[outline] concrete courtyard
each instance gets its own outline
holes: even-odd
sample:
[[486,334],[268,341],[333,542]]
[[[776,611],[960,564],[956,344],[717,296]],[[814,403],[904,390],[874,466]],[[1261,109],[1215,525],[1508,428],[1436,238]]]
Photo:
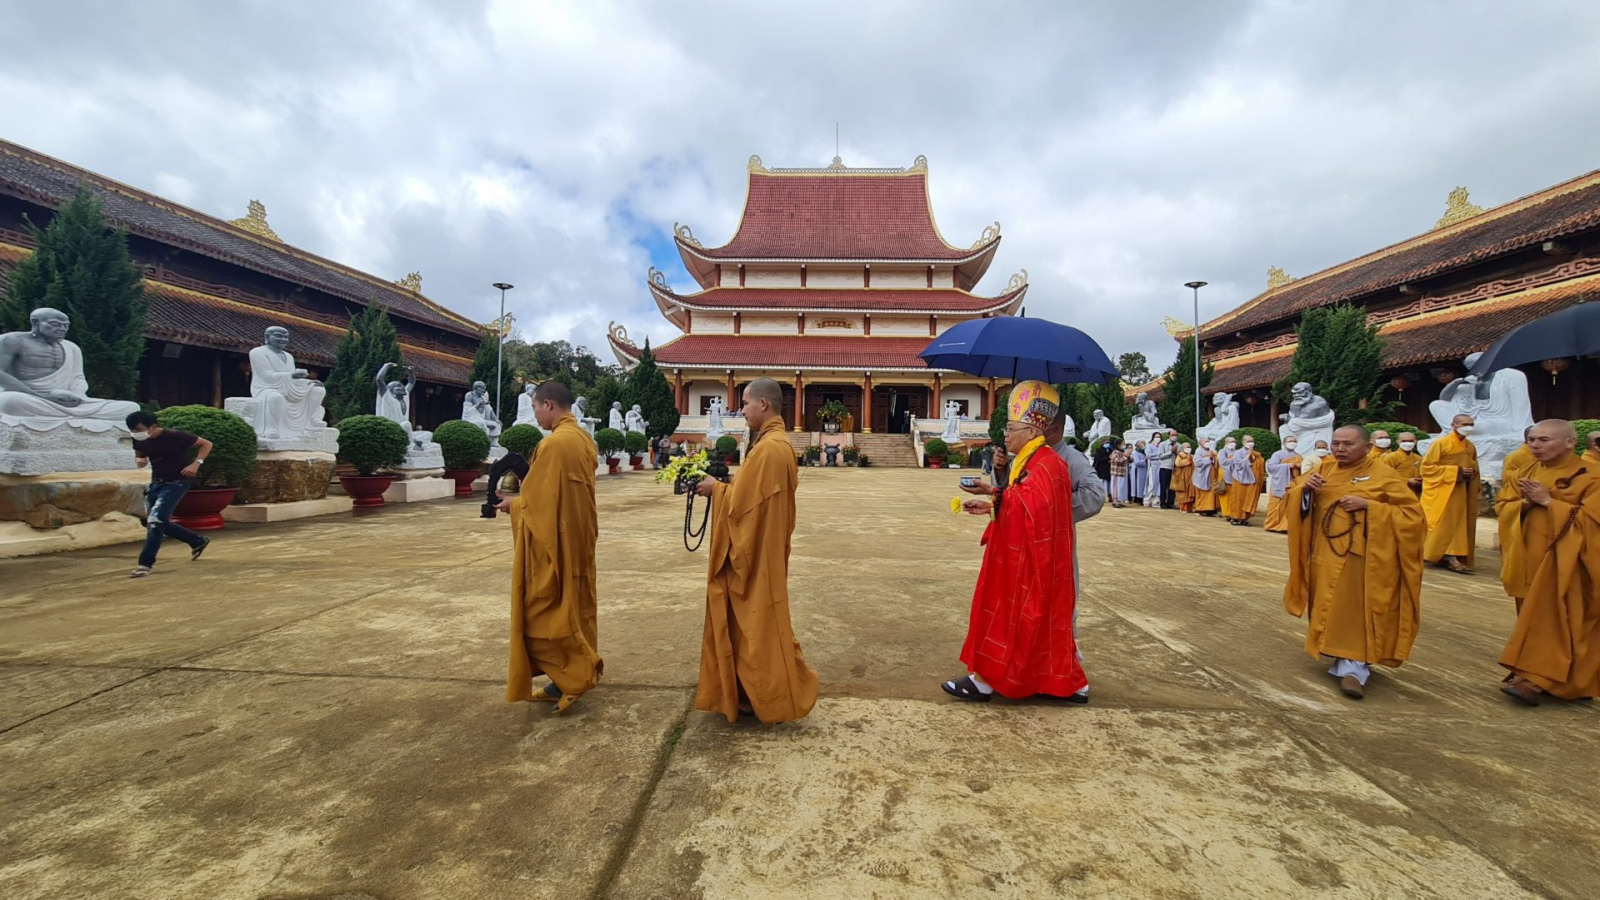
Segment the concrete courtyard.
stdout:
[[957,703],[936,686],[957,674],[982,522],[948,513],[957,472],[804,470],[790,581],[796,633],[823,684],[818,708],[803,722],[770,728],[693,712],[707,555],[682,548],[683,500],[640,474],[600,479],[600,625],[606,680],[562,719],[542,705],[503,703],[510,556],[507,518],[478,519],[478,501],[443,501],[271,526],[229,526],[198,564],[173,545],[152,579],[129,582],[134,546],[0,562],[0,896],[8,898],[398,898],[1399,897],[1600,897],[1600,713],[1589,703],[1517,709],[1498,693],[1496,659],[1513,617],[1487,553],[1473,579],[1428,571],[1421,634],[1409,665],[1376,675],[1364,702],[1347,701],[1301,648],[1302,624],[1282,613],[1283,538],[1169,512],[1109,509],[1080,530],[1084,588],[1080,629],[1094,702]]

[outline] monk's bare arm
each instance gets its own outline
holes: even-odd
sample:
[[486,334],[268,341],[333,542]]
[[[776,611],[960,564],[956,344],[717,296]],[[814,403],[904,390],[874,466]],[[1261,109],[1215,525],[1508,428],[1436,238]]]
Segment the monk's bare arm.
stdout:
[[0,390],[14,391],[26,393],[34,393],[27,386],[10,374],[20,351],[21,332],[0,337]]

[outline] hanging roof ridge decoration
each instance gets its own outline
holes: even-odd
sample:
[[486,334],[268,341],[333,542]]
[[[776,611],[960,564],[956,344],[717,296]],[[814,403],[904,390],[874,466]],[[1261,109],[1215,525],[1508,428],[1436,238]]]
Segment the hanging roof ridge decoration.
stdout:
[[1457,186],[1448,194],[1446,212],[1437,222],[1434,227],[1436,229],[1448,226],[1480,214],[1484,212],[1484,208],[1470,202],[1468,189],[1464,186]]
[[750,174],[780,175],[926,175],[928,171],[928,162],[925,155],[918,155],[909,167],[853,167],[845,165],[840,155],[833,157],[829,165],[821,167],[768,167],[762,161],[759,155],[752,154],[749,159],[747,167]]
[[412,271],[400,279],[396,280],[395,284],[400,287],[415,293],[421,293],[422,287],[422,279],[419,271]]
[[1270,290],[1290,283],[1296,280],[1295,276],[1288,275],[1283,268],[1269,265],[1267,273],[1267,289]]
[[228,224],[281,243],[281,239],[268,223],[266,210],[262,202],[252,199],[247,203],[247,213],[245,217],[230,220]]

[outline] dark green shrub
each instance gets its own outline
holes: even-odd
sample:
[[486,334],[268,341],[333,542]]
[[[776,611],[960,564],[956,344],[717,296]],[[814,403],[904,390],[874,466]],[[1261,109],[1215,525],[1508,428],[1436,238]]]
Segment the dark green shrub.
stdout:
[[821,455],[821,447],[818,445],[811,445],[806,448],[804,452],[805,458],[809,461],[814,461],[819,459]]
[[501,434],[501,445],[511,452],[517,453],[527,459],[531,459],[535,449],[543,436],[542,432],[535,426],[526,424],[512,426]]
[[1575,419],[1570,421],[1576,430],[1577,440],[1577,447],[1576,452],[1583,453],[1587,445],[1589,432],[1600,431],[1600,419]]
[[859,449],[853,446],[850,446],[843,449],[843,458],[847,461],[857,461],[860,455]]
[[1245,437],[1249,436],[1255,439],[1255,450],[1264,457],[1269,458],[1281,448],[1281,441],[1278,435],[1266,429],[1254,428],[1241,428],[1232,432],[1227,436],[1237,438],[1241,447]]
[[463,470],[475,468],[481,465],[489,454],[491,443],[486,433],[474,424],[459,419],[444,422],[433,431],[433,440],[439,444],[444,458],[445,468],[449,470]]
[[1429,435],[1429,430],[1398,422],[1373,422],[1365,424],[1369,437],[1377,430],[1388,431],[1392,439],[1398,440],[1399,433],[1410,431],[1420,439],[1424,439]]
[[949,446],[941,438],[933,438],[924,443],[924,454],[926,458],[943,459],[949,454]]
[[734,453],[738,450],[738,442],[736,438],[730,435],[723,435],[717,439],[714,446],[715,452],[721,455],[725,458],[731,458]]
[[648,450],[649,440],[645,434],[641,432],[630,431],[625,434],[624,439],[626,452],[631,456],[641,456]]
[[867,467],[871,465],[870,460],[868,455],[863,453],[864,454],[859,454],[857,461],[859,467]]
[[595,438],[598,451],[603,458],[622,451],[625,446],[625,440],[622,432],[611,428],[604,428],[596,431]]
[[410,440],[404,429],[398,424],[386,418],[374,415],[357,415],[339,421],[339,460],[356,468],[361,476],[371,476],[379,470],[399,466],[404,462]]
[[237,415],[204,405],[186,405],[166,409],[156,414],[160,427],[184,431],[206,439],[214,446],[193,482],[196,488],[239,488],[247,482],[255,469],[257,458],[257,437],[252,427]]

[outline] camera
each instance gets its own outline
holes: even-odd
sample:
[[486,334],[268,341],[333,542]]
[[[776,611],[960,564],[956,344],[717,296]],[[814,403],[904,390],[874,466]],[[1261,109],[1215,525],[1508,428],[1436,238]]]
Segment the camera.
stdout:
[[978,486],[979,479],[975,476],[962,476],[959,481],[961,487],[966,488],[973,488]]

